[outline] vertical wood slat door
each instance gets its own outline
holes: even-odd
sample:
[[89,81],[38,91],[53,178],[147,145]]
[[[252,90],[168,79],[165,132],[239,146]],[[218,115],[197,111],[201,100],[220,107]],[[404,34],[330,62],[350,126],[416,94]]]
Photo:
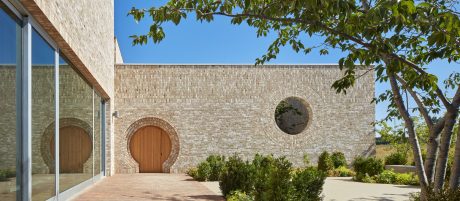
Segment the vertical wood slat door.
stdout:
[[[91,155],[92,149],[92,142],[90,137],[85,130],[79,127],[75,126],[68,126],[60,128],[59,147],[60,169],[60,173],[83,173],[83,169],[84,163],[88,160]],[[50,145],[51,154],[53,159],[55,158],[54,147],[54,140],[55,142],[54,135],[51,140]]]
[[140,129],[134,133],[130,141],[130,148],[131,154],[135,160],[139,163],[139,173],[159,173],[163,172],[163,164],[168,157],[171,151],[171,143],[169,137],[165,131],[160,128],[153,126],[147,126]]

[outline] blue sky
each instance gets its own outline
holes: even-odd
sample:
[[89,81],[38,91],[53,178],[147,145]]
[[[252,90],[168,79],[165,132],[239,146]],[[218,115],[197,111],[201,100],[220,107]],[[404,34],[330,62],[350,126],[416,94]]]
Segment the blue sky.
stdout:
[[[192,17],[182,22],[177,26],[170,24],[163,26],[167,37],[159,44],[154,44],[150,41],[147,45],[141,46],[131,46],[132,41],[128,36],[136,34],[144,34],[148,31],[151,21],[147,18],[138,24],[134,22],[133,18],[127,15],[128,11],[134,6],[138,8],[147,8],[154,4],[158,6],[166,1],[142,0],[115,0],[115,34],[118,40],[122,54],[125,63],[152,63],[161,64],[165,63],[172,64],[194,63],[209,64],[254,64],[255,59],[263,55],[274,38],[274,34],[261,38],[257,38],[255,30],[243,23],[239,26],[230,24],[229,18],[217,17],[212,23],[198,22]],[[319,51],[314,51],[307,55],[296,53],[289,48],[283,48],[277,58],[270,64],[335,64],[345,54],[337,50],[330,50],[330,55],[319,55]],[[438,61],[427,67],[430,72],[438,75],[440,81],[448,77],[451,72],[455,71],[459,72],[460,64],[450,64],[444,61]],[[386,114],[386,104],[379,104],[376,108],[376,120],[383,118]],[[376,83],[376,95],[389,88],[387,84]],[[319,38],[315,37],[305,39],[307,44],[314,45],[319,43]]]

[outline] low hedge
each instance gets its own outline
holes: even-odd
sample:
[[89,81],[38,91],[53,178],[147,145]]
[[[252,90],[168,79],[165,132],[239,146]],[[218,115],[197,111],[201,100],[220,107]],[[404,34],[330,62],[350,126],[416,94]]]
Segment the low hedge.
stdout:
[[206,160],[200,163],[199,163],[197,167],[191,168],[187,171],[187,174],[193,178],[198,181],[219,181],[222,172],[225,164],[225,158],[224,156],[216,155],[210,155],[210,156],[206,158]]
[[361,181],[365,183],[377,183],[388,184],[409,185],[419,185],[419,181],[417,176],[415,174],[411,173],[396,173],[391,170],[386,170],[381,173],[377,175],[372,176],[366,175]]
[[238,197],[244,200],[284,200],[288,201],[307,200],[320,200],[323,186],[326,175],[323,171],[319,171],[316,167],[300,168],[294,169],[289,161],[284,157],[280,157],[276,158],[271,155],[265,156],[257,154],[251,162],[243,160],[237,156],[230,157],[226,163],[221,176],[220,187],[223,194],[229,200],[237,200]]
[[352,164],[353,168],[353,169],[356,173],[354,180],[359,181],[361,181],[367,176],[371,177],[379,174],[383,172],[384,170],[384,165],[382,160],[371,157],[366,158],[364,157],[356,157]]

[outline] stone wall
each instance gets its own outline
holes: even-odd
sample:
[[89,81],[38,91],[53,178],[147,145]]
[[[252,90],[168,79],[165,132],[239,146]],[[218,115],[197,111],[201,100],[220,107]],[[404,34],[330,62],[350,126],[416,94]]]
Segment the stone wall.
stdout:
[[113,94],[114,60],[114,0],[55,0],[51,1],[47,0],[19,0],[36,20],[57,44],[62,52],[96,89],[106,98],[111,98]]
[[[138,166],[129,153],[128,137],[132,132],[132,124],[146,118],[160,119],[170,125],[178,135],[179,153],[177,159],[171,168],[171,172],[183,172],[189,167],[195,165],[211,154],[231,155],[235,153],[249,159],[256,153],[281,155],[285,156],[297,166],[302,165],[303,153],[308,154],[312,162],[316,163],[318,155],[323,151],[343,151],[349,162],[354,156],[373,154],[375,147],[374,127],[370,124],[374,121],[375,107],[371,102],[374,95],[374,85],[373,72],[368,73],[358,79],[354,87],[348,90],[346,95],[337,93],[331,89],[331,84],[342,75],[337,66],[323,65],[272,65],[255,67],[251,65],[117,65],[115,71],[115,110],[119,112],[119,117],[114,119],[115,147],[115,168],[117,173],[130,173],[138,171]],[[277,127],[274,117],[275,108],[281,100],[292,96],[302,98],[311,106],[310,123],[307,129],[297,135],[288,135]],[[359,70],[358,73],[363,73],[367,70]]]

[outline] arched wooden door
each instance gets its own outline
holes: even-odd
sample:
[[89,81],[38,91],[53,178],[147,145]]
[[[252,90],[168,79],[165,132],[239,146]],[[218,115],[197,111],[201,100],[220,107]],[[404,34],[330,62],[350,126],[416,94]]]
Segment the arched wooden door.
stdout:
[[[75,126],[68,126],[60,128],[59,141],[59,147],[60,173],[83,173],[83,169],[84,163],[88,160],[91,155],[92,149],[92,142],[90,137],[87,132],[83,129],[79,127]],[[52,157],[54,160],[54,135],[51,140],[50,147]]]
[[135,132],[131,138],[129,146],[131,154],[136,161],[138,162],[139,166],[139,173],[159,173],[163,172],[163,164],[169,156],[171,151],[171,143],[170,139],[168,135],[165,131],[160,128],[153,126],[147,126],[142,128]]

